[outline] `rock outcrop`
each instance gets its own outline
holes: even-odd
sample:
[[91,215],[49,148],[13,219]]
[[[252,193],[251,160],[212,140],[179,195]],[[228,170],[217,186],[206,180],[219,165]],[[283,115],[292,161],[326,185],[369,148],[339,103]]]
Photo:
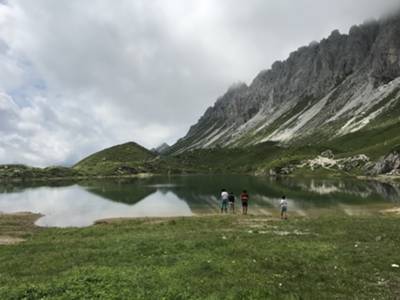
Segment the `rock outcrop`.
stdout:
[[394,151],[383,157],[380,159],[375,163],[369,164],[366,168],[366,173],[369,175],[400,175],[400,155],[399,151]]
[[[369,157],[363,154],[353,156],[345,158],[341,158],[335,159],[332,151],[327,152],[325,151],[315,158],[305,161],[297,167],[305,168],[303,167],[309,168],[313,170],[321,168],[333,170],[338,170],[348,172],[354,171],[356,169],[362,170],[370,161]],[[326,155],[329,154],[329,156]]]

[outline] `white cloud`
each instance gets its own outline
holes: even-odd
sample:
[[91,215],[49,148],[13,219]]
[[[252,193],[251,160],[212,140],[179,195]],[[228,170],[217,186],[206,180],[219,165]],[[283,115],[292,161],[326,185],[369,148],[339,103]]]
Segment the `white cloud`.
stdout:
[[14,0],[5,5],[0,2],[0,89],[3,93],[1,105],[9,105],[1,109],[0,132],[0,163],[15,161],[37,165],[71,162],[101,148],[130,140],[152,147],[164,141],[172,142],[183,135],[186,131],[230,84],[239,80],[250,81],[261,70],[269,67],[274,60],[284,58],[299,46],[324,37],[336,28],[346,31],[353,24],[381,14],[397,4],[398,0],[364,0],[350,1],[288,0],[276,1],[254,0],[204,0],[200,1],[168,0],[121,0],[114,2],[103,0],[82,1],[78,0],[38,0],[34,1]]

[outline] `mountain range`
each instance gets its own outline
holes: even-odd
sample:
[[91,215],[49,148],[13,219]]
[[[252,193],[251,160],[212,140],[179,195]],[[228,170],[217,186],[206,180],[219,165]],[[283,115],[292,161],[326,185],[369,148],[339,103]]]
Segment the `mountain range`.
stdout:
[[[276,61],[269,70],[261,71],[249,85],[242,83],[231,86],[224,95],[219,98],[190,129],[188,133],[169,149],[169,153],[178,154],[196,149],[248,147],[266,142],[274,142],[284,147],[295,145],[306,145],[318,143],[327,143],[353,133],[360,133],[399,125],[400,113],[400,13],[379,20],[369,21],[361,25],[352,27],[348,34],[342,34],[337,30],[333,31],[329,37],[317,42],[313,42],[295,51],[284,61]],[[381,143],[398,143],[399,133],[383,137]]]

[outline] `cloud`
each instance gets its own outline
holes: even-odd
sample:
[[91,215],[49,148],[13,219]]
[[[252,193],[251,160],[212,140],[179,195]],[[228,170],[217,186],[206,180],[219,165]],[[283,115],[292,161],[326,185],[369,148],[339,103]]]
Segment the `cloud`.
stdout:
[[0,162],[19,162],[38,165],[71,163],[92,152],[114,144],[133,140],[150,148],[165,141],[172,143],[179,138],[232,83],[242,80],[248,82],[261,70],[268,68],[276,59],[284,59],[291,51],[313,40],[319,40],[337,28],[346,32],[351,25],[386,12],[396,6],[398,1],[363,0],[349,1],[286,0],[278,1],[252,0],[247,1],[231,0],[206,0],[198,1],[176,0],[165,1],[159,0],[121,0],[115,3],[103,0],[83,1],[77,0],[61,1],[43,0],[31,1],[16,0],[0,3],[0,89],[2,93],[0,129]]

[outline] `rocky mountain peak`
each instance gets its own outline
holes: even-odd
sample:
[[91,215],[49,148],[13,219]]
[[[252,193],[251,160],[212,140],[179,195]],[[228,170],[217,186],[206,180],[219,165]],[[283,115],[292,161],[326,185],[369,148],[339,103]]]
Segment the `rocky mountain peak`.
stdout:
[[[276,141],[282,143],[290,143],[315,134],[327,139],[363,128],[392,105],[397,98],[396,89],[399,85],[400,69],[400,12],[379,20],[371,20],[352,27],[348,34],[342,34],[337,30],[332,31],[329,37],[318,42],[313,42],[292,52],[286,60],[273,63],[270,69],[261,71],[249,86],[241,83],[234,85],[208,109],[196,125],[192,126],[188,134],[172,147],[173,151],[181,152],[190,149],[220,146],[227,147],[238,147],[255,144],[266,141]],[[358,113],[364,117],[355,118]],[[393,99],[388,100],[390,94]]]

